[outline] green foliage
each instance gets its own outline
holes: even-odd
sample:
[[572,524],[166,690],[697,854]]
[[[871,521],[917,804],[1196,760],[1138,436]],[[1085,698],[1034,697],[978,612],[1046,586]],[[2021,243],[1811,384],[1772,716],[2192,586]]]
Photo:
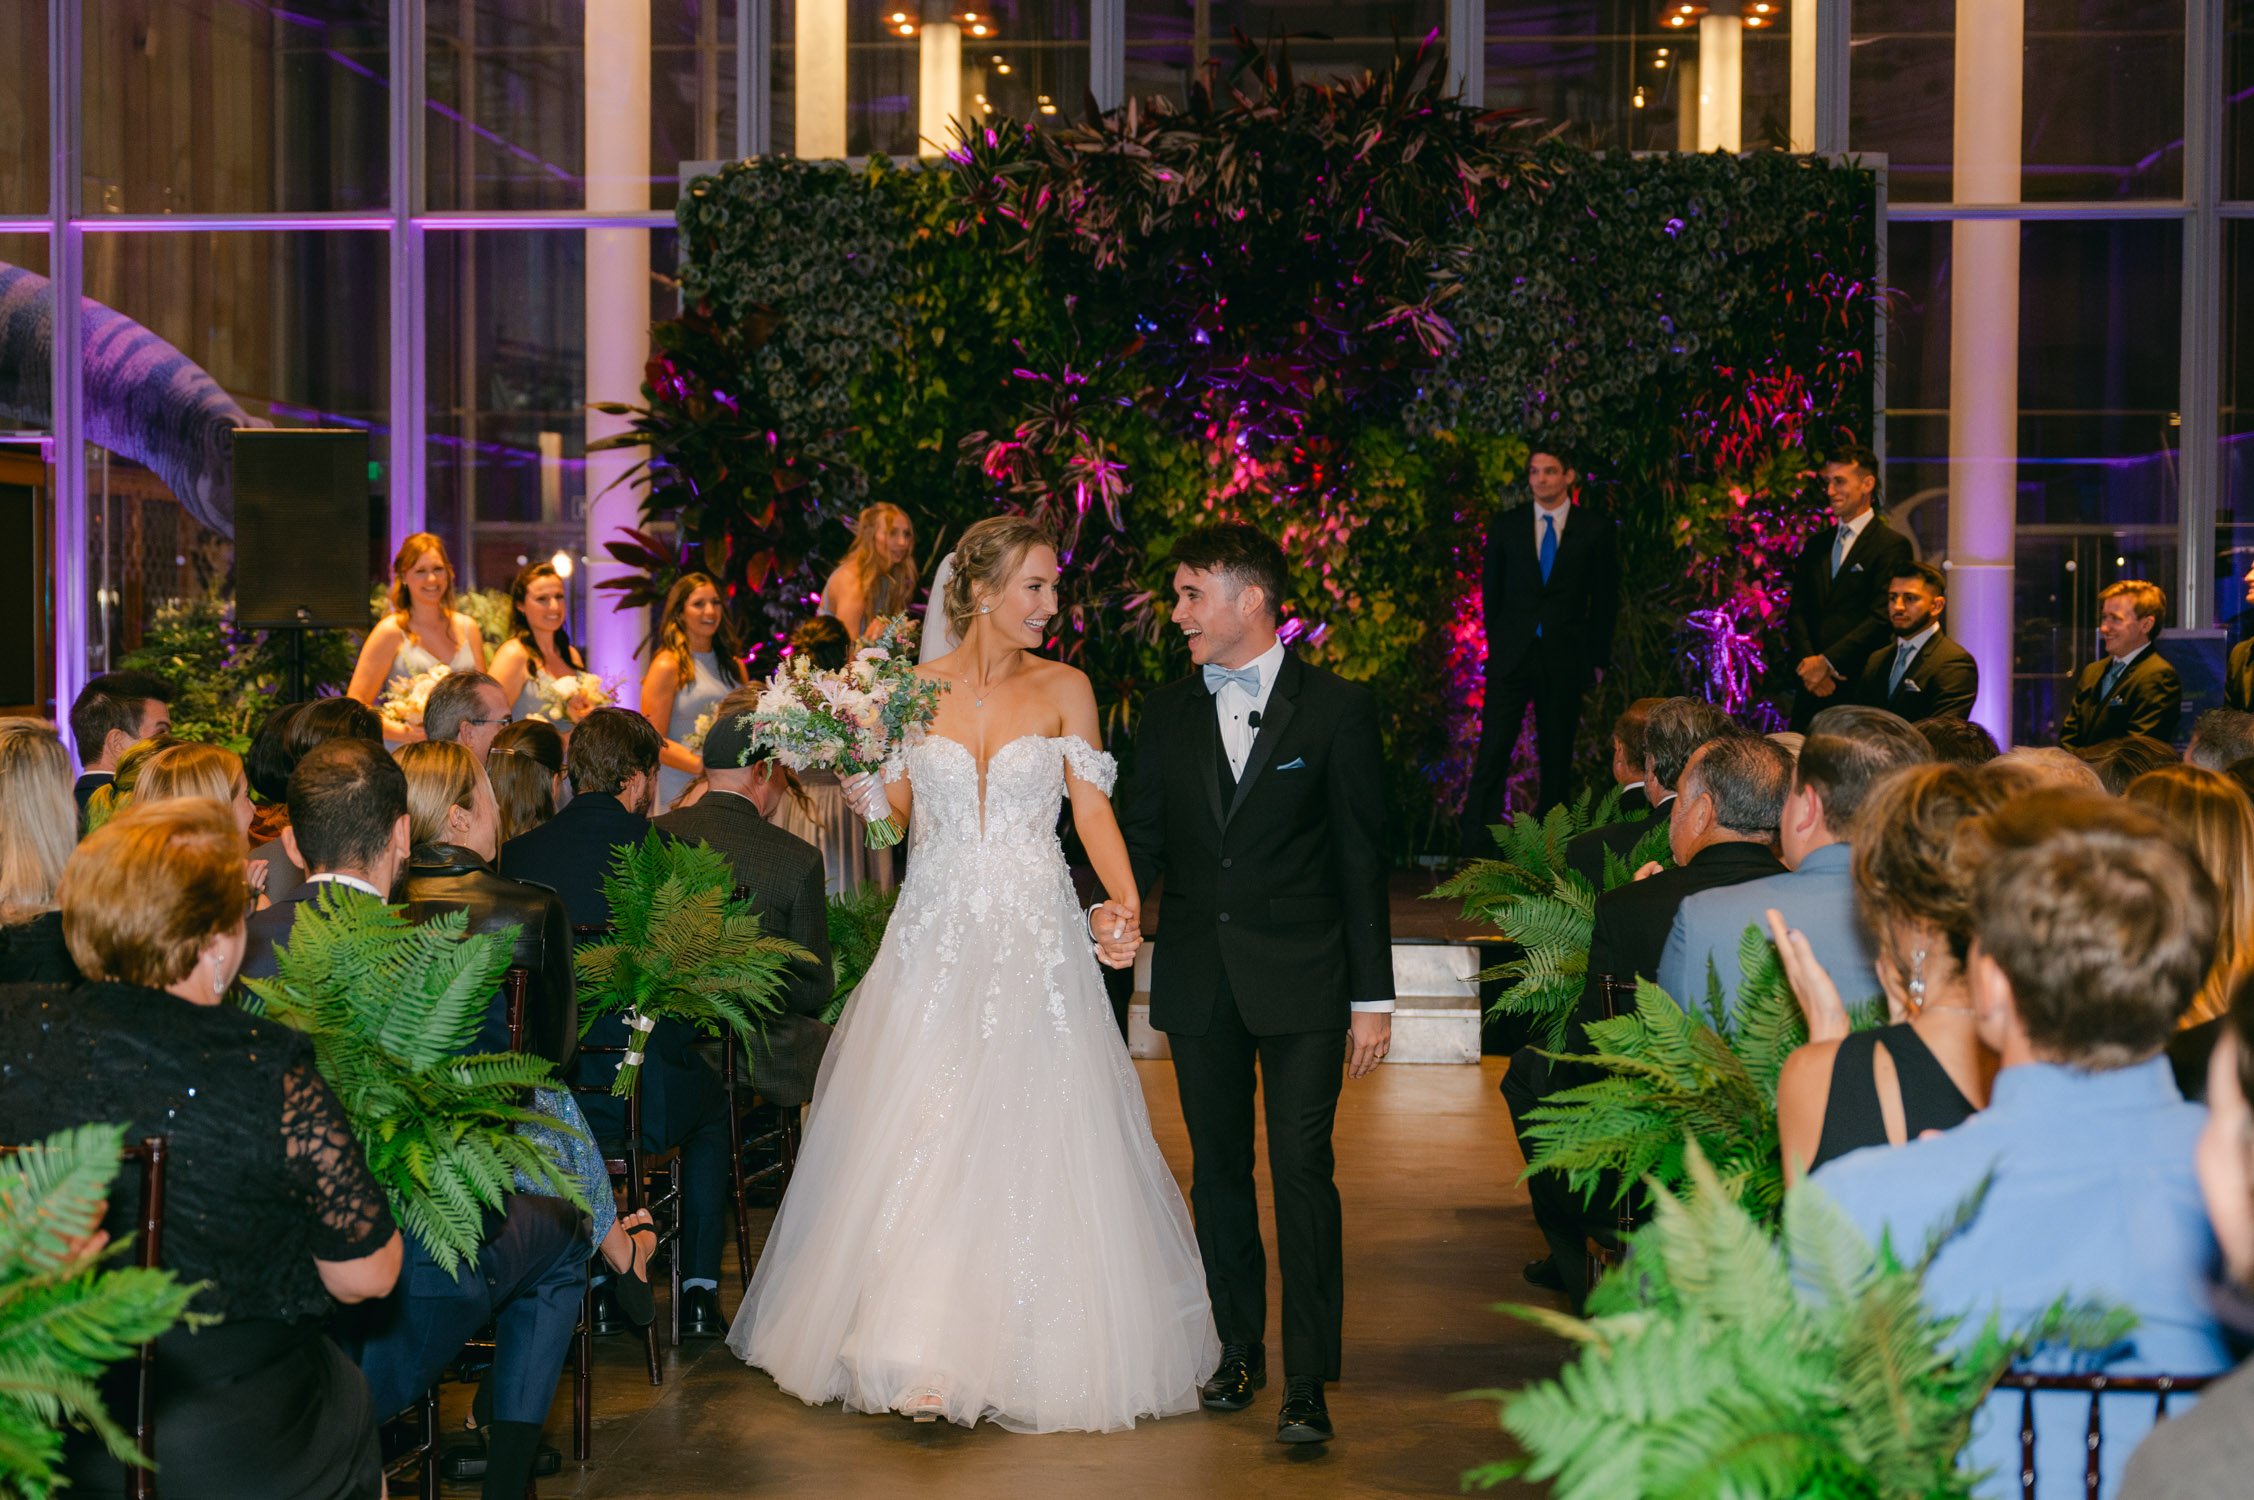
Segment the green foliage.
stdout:
[[1837,1497],[1841,1500],[1954,1500],[1971,1495],[1977,1477],[1955,1467],[1978,1407],[2010,1364],[2039,1345],[2105,1348],[2126,1334],[2128,1314],[2061,1300],[2028,1327],[2006,1331],[1994,1317],[1968,1333],[1963,1318],[1935,1315],[1922,1300],[1922,1280],[1936,1250],[1979,1211],[1977,1194],[1911,1266],[1870,1245],[1821,1189],[1802,1183],[1784,1199],[1781,1243],[1737,1201],[1730,1180],[1692,1143],[1685,1145],[1681,1195],[1655,1183],[1653,1221],[1631,1237],[1629,1263],[1592,1290],[1587,1321],[1536,1308],[1505,1308],[1576,1342],[1579,1352],[1557,1377],[1511,1392],[1486,1392],[1524,1456],[1472,1469],[1464,1484],[1484,1488],[1514,1478],[1548,1483],[1553,1500]]
[[[161,606],[137,647],[118,660],[119,669],[149,671],[167,680],[176,692],[168,708],[175,736],[244,752],[265,713],[283,699],[288,679],[290,645],[286,633],[240,630],[234,625],[232,600],[216,594]],[[347,631],[308,631],[305,638],[305,682],[308,695],[340,692],[349,678],[358,644]]]
[[249,1007],[310,1035],[319,1072],[338,1098],[398,1221],[450,1275],[477,1253],[486,1209],[498,1209],[519,1173],[543,1192],[587,1206],[574,1180],[522,1126],[554,1127],[551,1120],[524,1102],[528,1090],[554,1084],[547,1059],[512,1053],[463,1055],[476,1035],[511,959],[515,928],[469,935],[466,914],[452,911],[419,924],[372,896],[333,883],[299,908],[286,945],[277,949],[275,978],[247,980]]
[[879,949],[899,894],[897,889],[886,890],[869,883],[851,893],[830,897],[827,907],[827,925],[835,982],[832,999],[820,1017],[826,1023],[835,1025],[848,999],[867,973]]
[[[714,1036],[727,1032],[746,1043],[764,1030],[765,1017],[778,1013],[790,963],[812,959],[806,950],[785,939],[767,936],[749,901],[734,898],[731,866],[706,844],[673,841],[652,828],[641,844],[619,848],[602,886],[612,915],[609,939],[579,948],[576,959],[583,1032],[600,1016],[619,1015],[637,1044],[659,1020],[675,1020]],[[639,1066],[622,1064],[613,1085],[614,1095],[629,1096],[638,1085]]]
[[61,1133],[0,1160],[0,1494],[43,1500],[67,1484],[59,1473],[66,1424],[92,1430],[122,1463],[143,1463],[131,1437],[104,1408],[97,1384],[105,1369],[181,1321],[201,1284],[182,1285],[171,1272],[112,1265],[125,1247],[102,1248],[90,1241],[119,1172],[123,1128],[90,1123]]

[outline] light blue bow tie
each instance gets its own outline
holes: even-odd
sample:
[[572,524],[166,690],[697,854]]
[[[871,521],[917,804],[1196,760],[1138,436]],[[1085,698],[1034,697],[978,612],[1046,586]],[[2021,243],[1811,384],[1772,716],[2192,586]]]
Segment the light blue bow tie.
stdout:
[[1258,664],[1232,669],[1208,662],[1202,669],[1204,684],[1209,693],[1217,694],[1225,683],[1235,682],[1249,694],[1257,696],[1260,685],[1260,672]]

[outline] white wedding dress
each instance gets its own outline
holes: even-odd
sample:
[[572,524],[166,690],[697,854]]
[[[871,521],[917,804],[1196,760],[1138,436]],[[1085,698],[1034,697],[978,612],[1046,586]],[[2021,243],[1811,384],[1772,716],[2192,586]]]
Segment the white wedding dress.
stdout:
[[1108,794],[1117,773],[1111,758],[1077,738],[1019,737],[992,755],[982,811],[977,763],[962,743],[928,734],[904,756],[914,791],[906,882],[877,958],[847,1005],[824,1058],[794,1175],[728,1339],[732,1350],[804,1400],[884,1413],[924,1389],[940,1393],[946,1418],[967,1425],[985,1418],[1013,1431],[1112,1430],[1191,1409],[1218,1360],[1218,1342],[1187,1209],[1152,1135],[1140,1087],[1119,1036],[1055,831],[1067,767]]

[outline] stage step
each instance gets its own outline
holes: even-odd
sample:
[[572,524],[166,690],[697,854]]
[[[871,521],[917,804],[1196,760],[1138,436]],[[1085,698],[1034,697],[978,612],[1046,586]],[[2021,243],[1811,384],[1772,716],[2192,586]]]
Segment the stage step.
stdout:
[[[1477,1064],[1480,1058],[1481,1005],[1475,976],[1484,963],[1478,950],[1468,945],[1405,938],[1392,944],[1396,1002],[1388,1063]],[[1136,993],[1129,1012],[1129,1050],[1137,1058],[1169,1057],[1168,1037],[1151,1029],[1148,1020],[1151,962],[1158,940],[1143,946],[1136,963]]]

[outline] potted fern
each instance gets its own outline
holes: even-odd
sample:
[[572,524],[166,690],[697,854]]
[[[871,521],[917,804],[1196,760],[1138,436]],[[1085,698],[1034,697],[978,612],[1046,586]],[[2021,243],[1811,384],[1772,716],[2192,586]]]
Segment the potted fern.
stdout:
[[398,1221],[449,1275],[478,1253],[486,1210],[498,1210],[520,1177],[533,1190],[588,1207],[573,1177],[525,1127],[558,1128],[526,1101],[531,1090],[556,1086],[547,1059],[515,1053],[465,1055],[511,960],[515,928],[469,935],[465,912],[449,912],[419,924],[372,896],[332,883],[299,909],[273,979],[249,979],[247,1007],[310,1035],[321,1074],[337,1096]]
[[0,1493],[42,1500],[61,1489],[65,1423],[90,1429],[121,1463],[145,1465],[133,1439],[104,1408],[96,1383],[107,1368],[180,1322],[200,1284],[183,1285],[172,1272],[108,1264],[120,1250],[92,1236],[119,1171],[123,1127],[88,1123],[0,1159]]
[[834,982],[833,995],[819,1019],[833,1026],[842,1014],[843,1007],[874,961],[898,898],[898,889],[888,890],[866,884],[855,891],[830,898],[827,904],[827,933],[832,953]]
[[748,901],[734,899],[732,871],[725,858],[705,844],[668,839],[652,829],[640,844],[619,848],[603,886],[612,917],[609,939],[579,948],[576,959],[583,1033],[602,1015],[617,1015],[626,1023],[631,1041],[612,1084],[612,1094],[625,1098],[637,1090],[645,1040],[660,1020],[674,1020],[716,1037],[723,1032],[749,1042],[781,1008],[779,997],[793,961],[812,961],[805,948],[768,934]]
[[1889,1246],[1872,1247],[1821,1189],[1802,1183],[1783,1197],[1783,1240],[1774,1240],[1694,1142],[1685,1142],[1683,1195],[1653,1184],[1653,1221],[1631,1237],[1629,1265],[1592,1289],[1586,1321],[1532,1306],[1502,1308],[1572,1340],[1578,1351],[1557,1377],[1516,1390],[1468,1393],[1498,1401],[1500,1421],[1522,1456],[1479,1466],[1463,1476],[1467,1489],[1518,1479],[1549,1483],[1552,1500],[1730,1496],[1872,1500],[1957,1500],[1971,1495],[1979,1476],[1956,1467],[1976,1411],[2011,1363],[2041,1344],[2102,1349],[2124,1336],[2133,1320],[2126,1312],[2061,1301],[2027,1328],[2006,1330],[1994,1316],[1975,1328],[1927,1309],[1921,1287],[1933,1255],[1978,1212],[1977,1196],[1906,1265]]

